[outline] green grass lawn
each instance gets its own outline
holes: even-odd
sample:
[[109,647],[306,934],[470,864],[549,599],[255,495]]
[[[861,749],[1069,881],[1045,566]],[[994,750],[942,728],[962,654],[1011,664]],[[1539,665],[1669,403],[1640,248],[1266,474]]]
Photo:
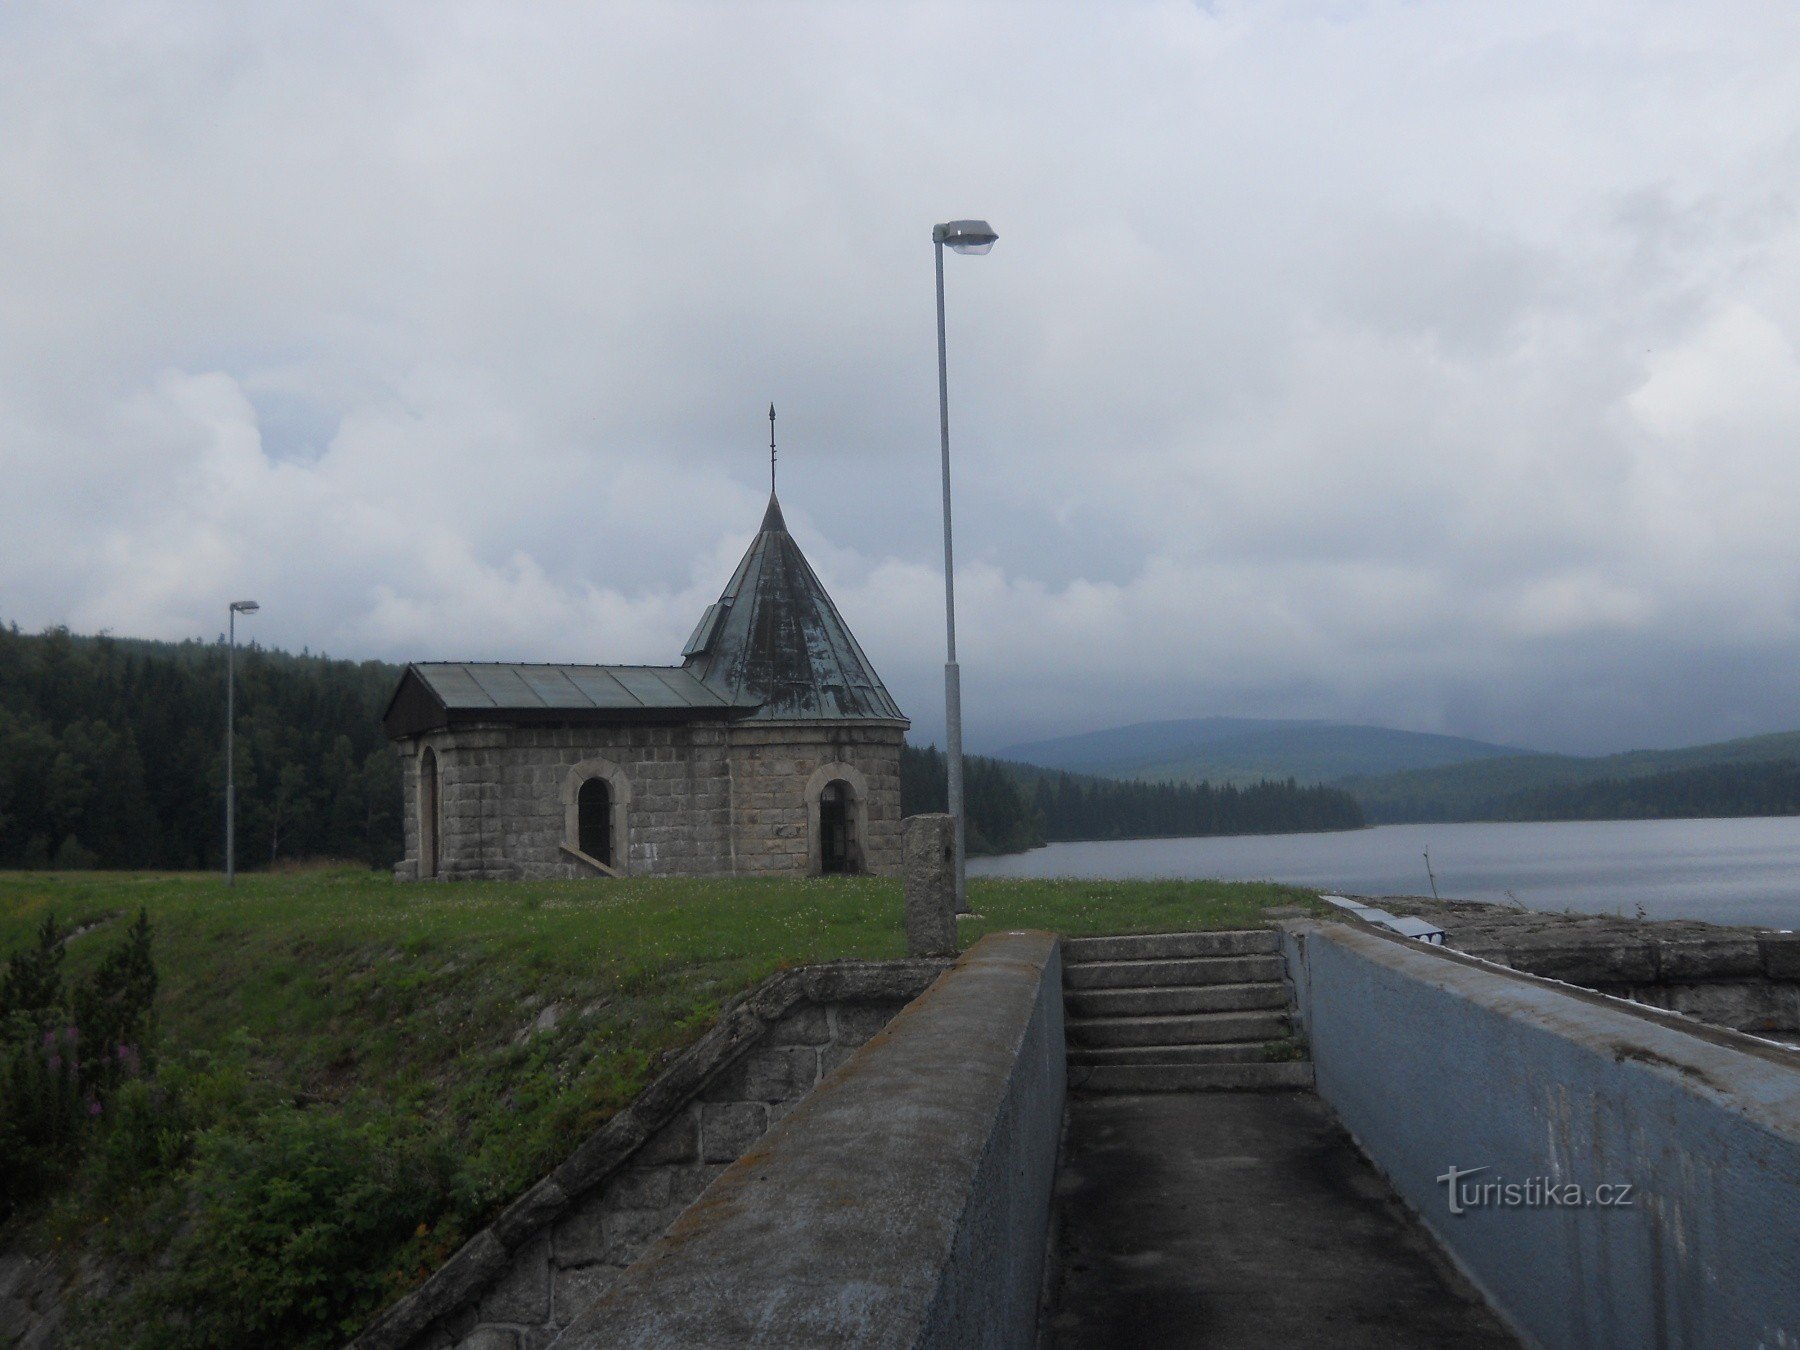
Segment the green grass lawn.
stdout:
[[[665,1056],[698,1037],[728,999],[780,968],[839,958],[887,959],[904,955],[899,882],[858,877],[791,881],[641,879],[598,883],[396,884],[378,872],[325,869],[283,875],[247,874],[230,890],[215,876],[87,873],[0,874],[0,956],[25,947],[48,912],[64,925],[99,924],[69,943],[68,973],[89,970],[141,906],[154,926],[163,1071],[193,1099],[163,1165],[138,1186],[89,1165],[53,1203],[25,1209],[0,1231],[0,1245],[55,1246],[72,1254],[99,1240],[128,1269],[194,1237],[193,1198],[223,1177],[331,1144],[293,1130],[364,1130],[371,1157],[430,1143],[452,1161],[437,1193],[421,1187],[418,1223],[394,1249],[378,1283],[322,1302],[298,1296],[288,1321],[252,1326],[249,1306],[219,1320],[216,1343],[251,1334],[268,1344],[327,1344],[409,1284],[653,1079]],[[969,889],[977,916],[961,922],[965,946],[988,931],[1033,927],[1078,934],[1256,926],[1270,904],[1318,905],[1314,894],[1269,884],[976,880]],[[217,1282],[253,1290],[256,1282],[212,1267],[230,1254],[194,1249],[175,1262],[194,1278],[119,1316],[142,1319]],[[118,1332],[125,1322],[95,1314],[95,1343],[204,1344],[190,1324],[161,1341]]]

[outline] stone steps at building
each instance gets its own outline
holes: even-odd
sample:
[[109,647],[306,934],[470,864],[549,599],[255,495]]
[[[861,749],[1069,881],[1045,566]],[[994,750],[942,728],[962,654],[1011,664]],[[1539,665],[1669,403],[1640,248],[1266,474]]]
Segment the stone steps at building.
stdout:
[[1313,1087],[1313,1066],[1308,1060],[1258,1063],[1120,1065],[1069,1065],[1069,1088],[1088,1092],[1141,1093],[1215,1091],[1291,1091]]
[[1063,958],[1066,965],[1099,962],[1272,954],[1279,952],[1279,938],[1272,929],[1251,929],[1208,932],[1193,932],[1074,938],[1063,942]]
[[1278,934],[1268,929],[1235,931],[1147,934],[1073,939],[1064,944],[1064,1007],[1070,1089],[1092,1093],[1295,1090],[1313,1086],[1313,1068],[1294,1038]]
[[1282,980],[1283,966],[1279,954],[1259,954],[1240,956],[1214,956],[1161,959],[1098,960],[1064,961],[1064,989],[1078,990],[1148,986],[1227,984]]
[[1277,980],[1262,982],[1128,987],[1114,989],[1065,991],[1064,1004],[1068,1017],[1084,1019],[1277,1009],[1286,1009],[1288,999],[1285,986]]
[[1067,1054],[1069,1067],[1116,1066],[1136,1067],[1160,1065],[1195,1065],[1267,1062],[1266,1042],[1239,1042],[1195,1045],[1172,1045],[1088,1047],[1072,1047]]
[[1163,1045],[1187,1045],[1235,1042],[1264,1042],[1283,1039],[1289,1035],[1289,1017],[1285,1010],[1276,1011],[1222,1012],[1136,1017],[1108,1017],[1070,1020],[1066,1023],[1067,1041],[1072,1045],[1086,1046]]

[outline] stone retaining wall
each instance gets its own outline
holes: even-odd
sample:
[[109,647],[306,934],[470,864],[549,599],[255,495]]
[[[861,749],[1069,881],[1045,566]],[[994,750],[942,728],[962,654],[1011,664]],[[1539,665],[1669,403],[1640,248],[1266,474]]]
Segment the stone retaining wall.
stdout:
[[592,1301],[725,1169],[947,967],[948,961],[837,962],[777,974],[732,1009],[625,1110],[580,1146],[418,1289],[388,1310],[352,1343],[356,1350],[539,1350]]
[[1446,945],[1500,964],[1690,1016],[1731,1029],[1784,1038],[1800,1035],[1800,934],[1725,927],[1689,920],[1640,920],[1608,915],[1538,913],[1477,902],[1382,898],[1380,905],[1426,918],[1446,931]]

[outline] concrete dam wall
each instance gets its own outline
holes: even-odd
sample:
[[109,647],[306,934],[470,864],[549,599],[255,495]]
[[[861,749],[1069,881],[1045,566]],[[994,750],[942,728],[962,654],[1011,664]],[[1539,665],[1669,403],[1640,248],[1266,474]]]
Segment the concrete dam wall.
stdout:
[[556,1350],[638,1347],[1032,1346],[1034,1341],[1064,1100],[1065,1068],[1058,942],[1050,933],[989,935],[791,1112],[555,1341]]
[[1318,1090],[1399,1192],[1526,1342],[1560,1348],[1800,1344],[1800,1053],[1435,949],[1343,925],[1292,924],[1283,940],[1301,1017],[1312,1046]]

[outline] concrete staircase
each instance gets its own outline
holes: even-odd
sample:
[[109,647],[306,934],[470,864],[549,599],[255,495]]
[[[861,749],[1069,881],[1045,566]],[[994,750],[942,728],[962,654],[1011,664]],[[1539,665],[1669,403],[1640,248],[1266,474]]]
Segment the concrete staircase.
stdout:
[[1065,1014],[1070,1088],[1090,1092],[1146,1092],[1302,1089],[1313,1085],[1310,1059],[1282,1057],[1296,1053],[1277,935],[1268,929],[1066,939],[1063,945]]

